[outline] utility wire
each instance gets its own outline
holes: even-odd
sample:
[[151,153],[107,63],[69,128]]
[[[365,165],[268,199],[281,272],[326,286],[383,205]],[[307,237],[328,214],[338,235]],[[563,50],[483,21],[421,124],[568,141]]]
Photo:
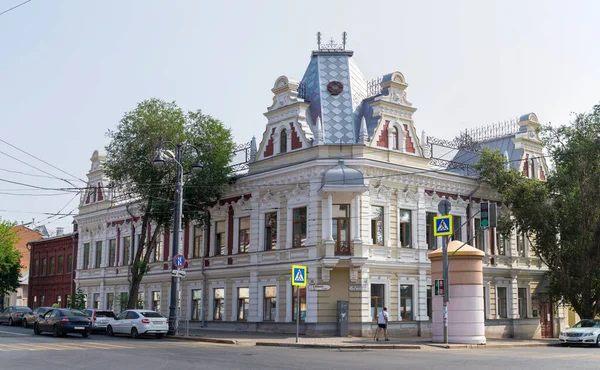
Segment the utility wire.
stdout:
[[[32,165],[13,156],[6,153],[0,150],[0,154],[2,154],[19,162],[51,176],[56,179],[63,181],[74,187],[76,187],[75,186],[72,182],[62,178],[60,178],[50,173]],[[1,142],[3,140],[1,139],[0,139]]]
[[27,0],[15,6],[4,11],[0,13],[0,15],[2,15],[8,12],[28,3],[33,0]]
[[4,171],[6,172],[24,175],[33,177],[44,178],[56,179],[56,176],[50,176],[34,174],[18,171],[6,169],[4,168],[0,168],[0,171]]

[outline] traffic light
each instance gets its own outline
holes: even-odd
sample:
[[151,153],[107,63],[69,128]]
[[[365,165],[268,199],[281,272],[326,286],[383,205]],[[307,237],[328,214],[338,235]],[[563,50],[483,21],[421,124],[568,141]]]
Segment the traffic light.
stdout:
[[435,295],[438,296],[443,296],[444,294],[444,280],[442,279],[438,279],[440,280],[435,280]]
[[481,202],[480,205],[480,227],[497,227],[497,204],[494,202]]

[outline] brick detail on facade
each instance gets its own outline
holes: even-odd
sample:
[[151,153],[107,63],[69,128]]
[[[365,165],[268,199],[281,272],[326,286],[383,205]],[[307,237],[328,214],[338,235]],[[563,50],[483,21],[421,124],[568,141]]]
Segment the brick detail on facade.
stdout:
[[545,174],[542,168],[540,166],[539,173],[539,179],[541,180],[545,180]]
[[529,177],[529,154],[526,154],[523,166],[522,175],[526,177]]
[[20,262],[23,267],[21,269],[21,273],[29,271],[30,267],[30,252],[27,247],[27,243],[35,241],[42,239],[42,235],[36,231],[30,229],[25,226],[20,225],[13,227],[13,229],[17,235],[18,240],[14,247],[21,253],[21,258]]
[[388,129],[390,121],[386,120],[385,122],[379,138],[376,144],[379,147],[386,148],[387,150],[388,146]]
[[102,201],[104,199],[103,196],[103,189],[101,184],[99,182],[97,190],[98,192],[97,200],[100,201]]
[[405,151],[409,153],[413,153],[414,155],[415,151],[416,153],[414,144],[412,141],[409,133],[408,126],[407,124],[403,124],[404,129],[405,133]]
[[291,132],[291,148],[292,150],[301,149],[302,147],[302,143],[296,130],[293,122],[290,122]]
[[274,139],[273,137],[275,133],[276,128],[272,128],[272,130],[267,144],[265,149],[264,156],[264,157],[268,157],[274,154]]

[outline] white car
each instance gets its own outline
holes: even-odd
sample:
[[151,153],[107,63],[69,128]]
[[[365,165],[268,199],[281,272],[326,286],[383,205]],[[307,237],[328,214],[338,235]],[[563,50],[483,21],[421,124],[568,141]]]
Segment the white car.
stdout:
[[118,315],[115,320],[109,323],[106,330],[108,335],[113,336],[116,334],[129,334],[132,338],[136,338],[141,335],[152,334],[156,336],[156,338],[161,338],[168,332],[168,319],[157,312],[148,310],[127,310]]
[[590,344],[600,346],[600,320],[592,320],[586,319],[579,322],[572,327],[564,331],[560,332],[559,340],[562,345],[575,344]]

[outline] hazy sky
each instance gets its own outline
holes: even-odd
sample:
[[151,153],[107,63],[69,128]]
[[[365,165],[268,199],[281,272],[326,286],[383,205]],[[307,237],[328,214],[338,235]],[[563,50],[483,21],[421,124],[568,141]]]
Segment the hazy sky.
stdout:
[[[600,100],[600,25],[596,22],[600,9],[599,1],[301,1],[263,1],[35,0],[0,16],[0,138],[84,180],[92,152],[107,145],[106,130],[114,128],[125,111],[133,109],[139,101],[152,97],[175,101],[186,110],[202,109],[231,127],[238,143],[262,136],[266,120],[263,115],[272,98],[271,87],[278,76],[285,75],[300,80],[307,66],[311,51],[316,48],[316,31],[322,31],[324,42],[332,36],[340,42],[342,31],[348,31],[348,47],[367,80],[394,71],[402,71],[408,83],[407,98],[418,109],[414,116],[417,131],[451,139],[462,129],[489,124],[534,111],[542,122],[567,123],[571,113],[587,110]],[[71,217],[46,219],[50,213],[75,211],[80,198],[73,193],[28,188],[0,180],[0,216],[6,220],[46,222],[51,230],[60,225],[70,230]],[[72,186],[25,165],[0,153],[0,179],[49,188],[68,188]],[[0,151],[81,186],[81,182],[0,142]],[[1,12],[24,0],[0,0]]]

